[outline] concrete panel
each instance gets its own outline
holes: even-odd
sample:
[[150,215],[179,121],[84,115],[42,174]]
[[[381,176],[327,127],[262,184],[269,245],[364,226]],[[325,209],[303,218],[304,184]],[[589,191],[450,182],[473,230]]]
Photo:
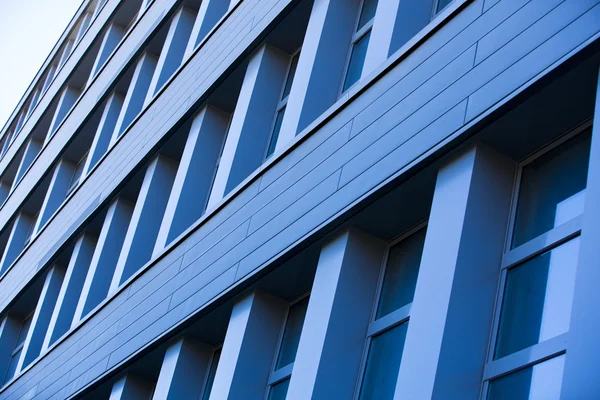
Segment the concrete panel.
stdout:
[[85,281],[74,316],[72,326],[76,326],[82,318],[86,315],[102,301],[108,295],[110,284],[112,280],[121,249],[123,245],[127,231],[133,212],[133,205],[126,199],[119,197],[112,203],[107,212],[104,222]]
[[33,231],[34,235],[38,233],[41,228],[45,225],[48,220],[56,211],[65,199],[74,173],[75,167],[71,162],[64,159],[62,159],[58,164],[54,170],[50,184],[45,196],[42,206]]
[[154,385],[150,382],[140,377],[133,374],[127,374],[114,383],[111,392],[109,400],[148,400],[152,394]]
[[185,7],[181,7],[172,18],[167,36],[163,45],[145,100],[145,104],[148,104],[156,94],[182,63],[187,44],[189,40],[194,23],[196,14],[193,10]]
[[158,59],[155,55],[145,52],[138,60],[134,71],[133,76],[123,103],[111,140],[111,147],[142,109]]
[[214,177],[217,164],[227,132],[231,118],[229,114],[209,105],[203,108],[194,118],[172,188],[154,250],[154,255],[158,255],[170,242],[183,232],[204,214]]
[[490,335],[513,188],[516,163],[482,146],[476,146],[468,149],[445,163],[439,170],[426,236],[404,349],[394,398],[413,397],[479,399],[481,384]]
[[213,386],[209,400],[232,399],[263,400],[267,386],[267,382],[275,353],[278,339],[284,319],[286,304],[282,301],[264,293],[253,292],[239,301],[233,308]]
[[354,32],[358,10],[361,2],[357,0],[315,0],[302,47],[302,51],[299,58],[297,70],[291,90],[277,145],[277,151],[288,146],[295,136],[312,122],[338,99],[352,36]]
[[79,299],[81,295],[83,286],[89,269],[97,242],[97,238],[93,235],[84,233],[76,242],[66,272],[63,285],[62,286],[49,325],[42,349],[46,349],[70,329]]
[[380,269],[385,249],[384,242],[356,230],[350,230],[341,233],[327,242],[322,248],[292,374],[286,399],[314,399],[351,398],[354,392],[358,375],[360,370],[363,351],[376,293]]
[[290,57],[278,49],[266,44],[250,59],[244,80],[227,136],[207,207],[211,209],[228,193],[264,162],[276,108],[280,98]]
[[60,290],[65,274],[65,267],[58,265],[54,265],[47,273],[42,291],[32,318],[31,326],[24,343],[23,352],[16,370],[19,371],[30,364],[34,359],[38,357],[41,351],[43,343]]
[[149,164],[132,214],[112,280],[109,293],[113,292],[151,258],[152,253],[160,227],[161,219],[156,217],[164,214],[172,185],[176,174],[177,166],[174,161],[165,156],[159,155]]
[[153,396],[153,400],[164,400],[199,399],[201,395],[206,375],[210,366],[210,362],[213,351],[210,347],[198,342],[191,338],[183,337],[167,349],[160,372],[155,391]]
[[231,0],[204,0],[200,5],[199,11],[196,17],[193,28],[190,35],[185,52],[184,59],[188,59],[198,45],[215,25],[223,16],[229,8]]

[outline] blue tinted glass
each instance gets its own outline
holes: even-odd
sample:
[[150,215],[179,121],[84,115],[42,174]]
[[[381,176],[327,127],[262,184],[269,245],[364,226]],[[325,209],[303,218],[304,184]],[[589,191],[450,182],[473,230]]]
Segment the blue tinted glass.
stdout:
[[288,97],[289,93],[290,93],[297,67],[299,58],[300,52],[297,52],[293,57],[291,61],[288,73],[286,80],[282,97],[282,100]]
[[283,337],[276,368],[279,369],[294,362],[298,347],[300,337],[306,313],[309,299],[307,297],[290,307],[286,323]]
[[285,112],[285,107],[278,111],[276,117],[274,126],[267,151],[266,158],[270,157],[275,151],[278,138],[281,128],[283,119]]
[[581,214],[583,209],[589,159],[590,141],[590,134],[586,133],[549,152],[523,168],[512,244],[513,248],[526,242]]
[[13,378],[16,372],[17,367],[22,349],[21,349],[13,355],[10,361],[6,375],[4,381],[4,383],[8,382],[9,380]]
[[359,20],[357,31],[361,29],[365,25],[374,18],[376,11],[378,0],[364,0]]
[[28,333],[30,326],[32,321],[33,313],[31,313],[24,319],[19,333],[15,347],[16,347],[24,342]]
[[437,7],[436,13],[437,12],[439,12],[452,2],[454,0],[439,0]]
[[366,55],[367,50],[370,37],[370,32],[369,32],[357,41],[353,46],[345,81],[343,89],[344,92],[360,79],[362,72]]
[[285,400],[287,393],[290,381],[290,379],[288,378],[276,384],[271,387],[269,395],[268,400]]
[[526,400],[535,399],[552,400],[560,398],[565,356],[563,355],[544,362],[497,379],[490,382],[487,399],[490,400]]
[[359,400],[389,400],[393,399],[395,389],[401,361],[408,323],[404,323],[372,338],[368,355],[365,371],[361,388]]
[[216,374],[216,372],[220,358],[222,349],[219,349],[214,352],[213,359],[211,363],[209,373],[204,391],[202,398],[204,400],[208,400],[210,396]]
[[426,230],[422,229],[394,246],[390,250],[388,258],[379,301],[376,317],[377,319],[386,315],[412,302],[414,295],[424,243]]
[[568,332],[579,248],[579,237],[568,242],[525,263],[508,271],[507,276],[495,354],[495,359],[500,358],[562,334]]

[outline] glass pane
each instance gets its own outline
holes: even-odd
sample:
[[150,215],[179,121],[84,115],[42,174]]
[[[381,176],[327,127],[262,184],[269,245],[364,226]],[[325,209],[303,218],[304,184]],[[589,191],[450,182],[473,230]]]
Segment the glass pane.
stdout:
[[19,333],[15,347],[15,348],[19,345],[23,343],[24,343],[32,321],[33,313],[30,313],[23,321],[23,323]]
[[388,258],[377,311],[376,319],[380,318],[412,302],[415,290],[425,238],[426,229],[422,229],[394,246],[390,250]]
[[221,354],[222,349],[217,349],[214,353],[210,368],[209,373],[204,391],[202,398],[204,400],[208,400],[210,396],[214,381],[217,369]]
[[15,376],[16,371],[22,349],[21,349],[11,357],[10,364],[9,364],[5,379],[4,378],[4,383],[8,382],[11,379]]
[[583,210],[584,194],[586,186],[591,135],[584,134],[547,153],[532,163],[523,168],[512,246],[513,248],[522,244],[581,214]]
[[286,80],[282,97],[282,100],[289,96],[296,71],[299,58],[300,52],[297,52],[293,57],[291,61],[289,71]]
[[579,237],[568,242],[521,265],[508,271],[507,276],[495,354],[495,359],[500,358],[569,331],[570,317],[579,247]]
[[563,355],[547,361],[505,376],[490,382],[487,399],[492,400],[550,400],[559,399],[561,389],[565,357]]
[[408,324],[404,323],[372,338],[369,351],[359,399],[362,400],[384,400],[393,399],[394,392],[399,371]]
[[370,32],[369,32],[357,41],[353,46],[345,81],[344,83],[343,92],[347,90],[355,83],[360,79],[362,72],[365,58],[370,37]]
[[290,381],[290,379],[288,378],[284,380],[271,387],[269,395],[268,400],[285,400],[287,393]]
[[285,112],[285,107],[278,111],[276,117],[274,126],[267,151],[266,158],[269,158],[275,151],[278,138],[281,128],[283,119]]
[[436,13],[441,11],[442,10],[454,0],[439,0],[437,7]]
[[374,18],[376,11],[378,0],[364,0],[359,20],[357,31],[359,30]]
[[305,317],[309,298],[307,297],[290,307],[286,323],[281,346],[278,359],[276,366],[276,370],[288,365],[294,362]]

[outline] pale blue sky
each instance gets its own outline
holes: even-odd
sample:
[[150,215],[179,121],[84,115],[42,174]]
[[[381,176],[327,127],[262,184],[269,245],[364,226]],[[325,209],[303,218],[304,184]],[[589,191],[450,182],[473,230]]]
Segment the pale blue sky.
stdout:
[[0,54],[2,55],[0,65],[0,128],[3,126],[51,50],[82,2],[82,0],[0,0]]

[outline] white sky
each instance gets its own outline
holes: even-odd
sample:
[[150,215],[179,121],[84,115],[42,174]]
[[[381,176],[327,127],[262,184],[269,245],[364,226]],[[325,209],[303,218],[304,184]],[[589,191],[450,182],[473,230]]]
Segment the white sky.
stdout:
[[0,129],[2,128],[37,72],[83,0],[0,0]]

